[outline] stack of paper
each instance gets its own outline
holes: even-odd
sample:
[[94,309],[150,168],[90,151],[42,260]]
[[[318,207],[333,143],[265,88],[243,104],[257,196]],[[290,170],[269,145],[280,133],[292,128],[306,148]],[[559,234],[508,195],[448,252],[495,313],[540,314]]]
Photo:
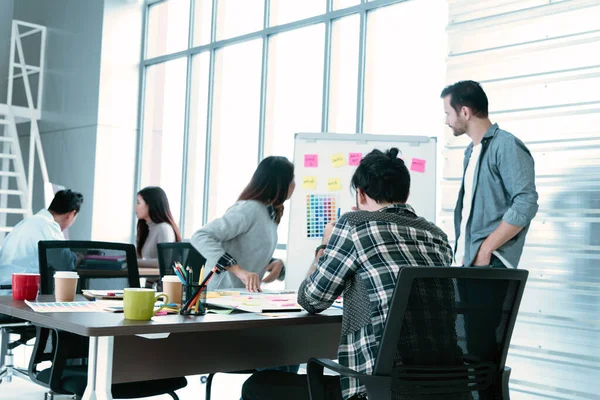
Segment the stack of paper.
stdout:
[[104,311],[100,304],[93,302],[88,301],[78,302],[32,302],[26,300],[25,302],[30,308],[36,312],[44,313],[61,312],[102,312]]
[[227,294],[218,291],[216,295],[210,295],[216,292],[209,292],[207,296],[207,305],[235,309],[250,312],[262,313],[267,312],[292,311],[302,311],[301,307],[296,301],[296,295],[294,292],[286,294],[281,294],[277,295],[264,293],[250,293],[235,291],[228,291]]
[[122,300],[124,292],[123,290],[82,290],[82,294],[87,298],[92,299],[97,299],[118,300]]

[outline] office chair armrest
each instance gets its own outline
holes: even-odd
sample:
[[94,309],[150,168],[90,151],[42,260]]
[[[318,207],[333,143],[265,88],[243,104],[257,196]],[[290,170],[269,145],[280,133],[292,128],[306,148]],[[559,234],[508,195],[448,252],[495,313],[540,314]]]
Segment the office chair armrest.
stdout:
[[312,358],[307,362],[307,376],[310,396],[310,400],[325,400],[325,383],[323,377],[323,372],[324,368],[334,371],[345,377],[350,377],[358,379],[367,389],[368,398],[373,400],[386,399],[390,399],[391,387],[391,378],[388,376],[379,376],[361,373],[347,367],[343,366],[328,359],[318,358],[320,359]]
[[67,360],[80,359],[87,358],[89,353],[89,348],[86,338],[80,336],[75,334],[60,330],[52,329],[55,340],[53,354],[52,365],[50,373],[49,385],[51,390],[57,393],[64,393],[61,383],[64,371],[67,366]]
[[47,387],[46,383],[38,380],[37,377],[38,372],[37,367],[39,364],[45,361],[49,361],[52,359],[51,354],[45,353],[45,350],[47,346],[51,333],[49,329],[38,326],[36,326],[36,338],[33,351],[30,360],[28,369],[28,373],[30,378],[34,382],[42,386]]
[[503,399],[507,399],[506,400],[510,399],[509,386],[509,380],[511,372],[511,368],[505,366],[504,370],[501,375],[502,379],[502,389]]
[[310,396],[310,400],[325,400],[325,395],[324,368],[331,370],[340,374],[340,375],[358,378],[367,376],[365,374],[359,373],[351,369],[334,362],[328,359],[320,358],[311,358],[307,363],[307,373],[308,387]]
[[339,374],[343,376],[359,378],[367,375],[356,371],[350,368],[341,365],[329,359],[319,358],[311,358],[307,364],[307,373],[311,366],[314,373],[323,374],[323,369],[326,368]]

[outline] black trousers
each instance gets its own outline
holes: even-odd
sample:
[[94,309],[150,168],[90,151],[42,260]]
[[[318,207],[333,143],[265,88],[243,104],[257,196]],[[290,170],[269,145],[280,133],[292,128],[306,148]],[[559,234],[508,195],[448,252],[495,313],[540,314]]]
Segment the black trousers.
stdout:
[[[466,345],[468,353],[473,356],[480,359],[494,360],[500,350],[499,338],[497,338],[497,331],[502,320],[503,304],[503,300],[507,290],[507,283],[503,282],[473,282],[463,285],[459,285],[460,297],[467,303],[477,304],[486,309],[486,314],[479,313],[472,315],[465,315],[465,323]],[[506,268],[502,262],[496,257],[492,256],[490,268]]]
[[[310,399],[308,388],[307,376],[303,375],[278,371],[269,370],[255,373],[244,383],[242,390],[242,400],[306,400]],[[338,376],[324,376],[326,393],[325,400],[342,400],[340,381]],[[357,398],[354,397],[348,400],[353,400]]]

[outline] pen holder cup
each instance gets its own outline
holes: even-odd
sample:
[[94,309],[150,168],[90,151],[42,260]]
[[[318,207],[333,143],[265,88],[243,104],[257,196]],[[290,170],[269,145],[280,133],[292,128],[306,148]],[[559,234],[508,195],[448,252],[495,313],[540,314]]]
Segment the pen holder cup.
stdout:
[[[199,301],[191,303],[190,303],[186,309],[184,309],[184,305],[188,304],[188,300],[193,299],[201,286],[197,284],[191,285],[183,285],[182,301],[181,303],[182,305],[181,314],[200,315],[206,314],[206,301],[207,297],[206,292],[206,288],[203,289],[199,297]],[[196,312],[196,306],[195,308],[197,302],[199,303]]]

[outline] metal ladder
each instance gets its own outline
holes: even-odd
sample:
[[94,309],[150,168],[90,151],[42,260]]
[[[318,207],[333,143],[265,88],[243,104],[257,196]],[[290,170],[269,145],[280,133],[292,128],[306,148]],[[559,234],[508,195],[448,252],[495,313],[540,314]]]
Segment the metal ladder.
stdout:
[[[46,27],[17,20],[12,20],[12,27],[7,99],[6,104],[0,104],[0,244],[4,239],[5,235],[22,219],[32,214],[33,179],[36,153],[38,157],[44,184],[49,181],[39,131],[38,121],[41,117],[44,76],[46,33]],[[17,123],[29,123],[30,135],[28,167],[26,172],[19,140]],[[27,41],[39,46],[39,66],[27,63],[23,46],[23,39],[30,36],[34,36]],[[24,93],[26,101],[15,96],[15,87],[21,89],[18,93]],[[37,83],[37,89],[34,97],[32,83]],[[32,76],[37,76],[37,82],[30,81]]]

